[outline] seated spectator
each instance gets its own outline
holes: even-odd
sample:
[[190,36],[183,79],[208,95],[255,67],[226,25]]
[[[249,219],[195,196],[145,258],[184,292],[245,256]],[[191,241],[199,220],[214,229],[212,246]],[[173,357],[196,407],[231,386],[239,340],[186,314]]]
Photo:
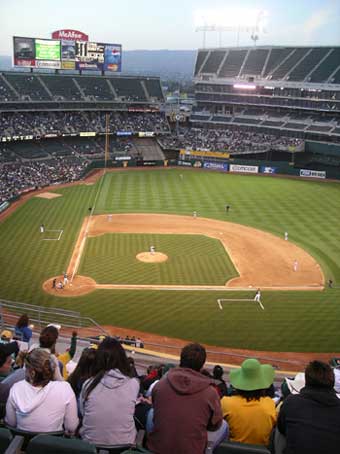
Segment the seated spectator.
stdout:
[[271,432],[276,422],[277,417],[276,413],[274,400],[266,395],[268,389],[273,384],[275,372],[272,366],[267,364],[261,365],[257,359],[247,359],[242,363],[241,368],[230,372],[230,382],[234,389],[234,395],[227,397],[223,397],[221,401],[223,415],[226,419],[230,429],[230,439],[237,442],[264,445],[268,445]]
[[80,358],[74,370],[68,378],[68,382],[69,382],[72,388],[75,393],[76,397],[79,397],[80,392],[83,385],[85,381],[94,376],[94,366],[97,349],[91,348],[84,349]]
[[32,336],[32,330],[29,326],[29,319],[27,315],[28,314],[23,314],[18,320],[16,325],[15,328],[15,335],[20,338],[18,339],[24,342],[29,342]]
[[0,382],[2,382],[12,371],[13,356],[11,355],[15,354],[16,355],[19,351],[19,347],[17,343],[18,342],[11,342],[6,344],[2,343],[0,345]]
[[223,368],[219,365],[215,365],[213,371],[213,377],[215,381],[215,386],[219,394],[220,398],[221,398],[228,395],[228,387],[226,383],[223,378],[223,374],[224,372]]
[[76,351],[77,345],[77,332],[73,331],[72,335],[70,348],[64,353],[56,353],[56,345],[59,335],[59,331],[54,325],[50,325],[45,328],[42,331],[39,338],[39,347],[49,349],[52,354],[56,357],[60,364],[60,368],[62,376],[65,380],[68,378],[66,367],[66,365],[74,356]]
[[4,343],[6,344],[12,341],[13,336],[12,332],[9,330],[3,330],[1,333],[0,339],[0,343]]
[[307,365],[305,372],[305,378],[306,386],[302,388],[299,394],[291,394],[284,401],[278,417],[278,429],[281,434],[285,435],[286,439],[286,447],[283,453],[290,454],[307,454],[336,453],[340,445],[340,401],[337,397],[334,388],[334,374],[332,369],[328,364],[318,361],[313,361]]
[[136,437],[136,430],[134,420],[135,407],[139,390],[139,380],[132,377],[132,371],[124,349],[116,339],[107,336],[100,344],[97,351],[94,369],[95,375],[84,383],[79,399],[80,411],[83,417],[80,433],[81,437],[91,443],[107,445],[116,444],[133,444]]
[[48,432],[64,430],[71,433],[75,432],[78,425],[77,408],[76,399],[71,387],[67,382],[53,381],[54,370],[55,364],[51,357],[51,354],[44,349],[36,348],[27,354],[25,361],[26,369],[26,373],[25,380],[16,383],[12,386],[6,407],[6,416],[5,420],[8,425],[23,430],[35,432]]
[[215,440],[211,440],[215,446],[227,436],[227,427],[223,420],[219,396],[213,386],[213,380],[201,374],[206,358],[206,351],[200,344],[189,344],[182,349],[181,355],[180,366],[171,369],[157,384],[154,388],[152,394],[153,408],[154,406],[153,426],[148,436],[147,446],[154,454],[203,454],[207,446],[208,440],[208,430],[216,432]]

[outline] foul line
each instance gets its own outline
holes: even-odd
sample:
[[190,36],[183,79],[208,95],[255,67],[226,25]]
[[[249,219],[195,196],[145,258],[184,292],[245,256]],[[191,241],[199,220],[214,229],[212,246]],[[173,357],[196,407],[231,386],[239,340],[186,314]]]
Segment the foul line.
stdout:
[[53,229],[49,230],[45,230],[45,232],[59,232],[59,234],[58,238],[42,238],[42,240],[47,241],[59,241],[63,233],[63,229]]
[[[223,310],[222,302],[226,301],[229,302],[239,302],[241,301],[252,302],[255,300],[253,299],[226,299],[222,298],[224,299],[217,299],[217,303],[220,310]],[[264,308],[263,304],[259,301],[258,302],[259,304],[261,309],[264,310]]]

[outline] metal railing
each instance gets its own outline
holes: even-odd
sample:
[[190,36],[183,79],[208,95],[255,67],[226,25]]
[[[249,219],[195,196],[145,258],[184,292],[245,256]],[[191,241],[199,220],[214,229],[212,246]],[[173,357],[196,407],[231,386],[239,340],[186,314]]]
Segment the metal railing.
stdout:
[[0,299],[0,324],[2,329],[15,326],[19,317],[24,314],[27,314],[30,324],[34,325],[33,330],[38,333],[49,324],[57,324],[61,326],[61,333],[69,334],[73,331],[80,331],[82,337],[95,337],[101,335],[109,335],[96,321],[89,317],[83,317],[79,312],[51,307],[46,307]]

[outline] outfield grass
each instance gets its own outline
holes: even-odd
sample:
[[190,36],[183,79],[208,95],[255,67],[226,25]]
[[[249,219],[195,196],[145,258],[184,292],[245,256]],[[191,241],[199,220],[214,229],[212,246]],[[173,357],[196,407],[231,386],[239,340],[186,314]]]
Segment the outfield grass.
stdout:
[[[83,315],[91,316],[101,323],[111,324],[224,346],[283,351],[339,351],[340,313],[340,290],[336,289],[319,292],[263,292],[262,296],[265,312],[251,302],[229,303],[221,312],[215,300],[226,296],[217,292],[96,291],[84,297],[64,299],[45,294],[41,287],[43,281],[54,275],[62,273],[66,268],[84,217],[93,204],[99,183],[55,190],[64,197],[49,200],[33,198],[0,224],[0,297],[30,303],[80,310]],[[265,230],[282,237],[285,230],[289,232],[289,239],[310,252],[322,266],[326,277],[340,284],[340,185],[336,183],[235,175],[181,169],[147,170],[108,173],[105,177],[97,201],[95,213],[153,212],[190,215],[196,210],[200,216],[230,221]],[[64,229],[61,241],[42,241],[39,231],[41,222],[49,229]],[[250,298],[254,294],[250,292],[229,292],[228,297]],[[232,207],[227,215],[224,208],[227,202]]]
[[[220,241],[215,239],[200,235],[128,234],[106,234],[98,237],[88,238],[82,258],[79,274],[91,277],[99,284],[108,284],[191,285],[223,285],[230,279],[239,276]],[[149,251],[150,245],[154,245],[156,250],[168,256],[168,261],[161,263],[143,263],[136,258],[136,254]]]

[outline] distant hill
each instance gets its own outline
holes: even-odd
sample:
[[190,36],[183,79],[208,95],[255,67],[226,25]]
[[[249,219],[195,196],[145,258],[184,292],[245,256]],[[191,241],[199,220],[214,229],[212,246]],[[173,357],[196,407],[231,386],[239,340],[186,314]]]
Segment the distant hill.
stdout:
[[[186,80],[192,78],[197,51],[193,50],[135,50],[133,51],[123,51],[122,63],[123,73],[143,75],[147,74],[159,76],[163,79],[169,79]],[[12,58],[8,56],[0,56],[0,70],[7,70],[12,69]]]

